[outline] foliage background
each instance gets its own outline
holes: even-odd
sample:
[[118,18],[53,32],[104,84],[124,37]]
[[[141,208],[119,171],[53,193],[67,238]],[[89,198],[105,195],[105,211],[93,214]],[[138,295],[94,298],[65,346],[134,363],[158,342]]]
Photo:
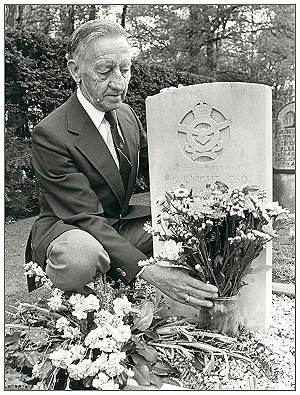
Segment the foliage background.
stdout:
[[273,94],[273,119],[283,104],[293,99],[294,93],[295,41],[295,5],[115,5],[10,5],[5,6],[5,142],[5,202],[6,216],[15,218],[33,215],[38,212],[38,201],[39,187],[30,166],[31,131],[38,122],[67,99],[75,87],[66,67],[65,53],[67,38],[80,23],[97,18],[106,18],[116,20],[126,27],[130,40],[136,51],[127,101],[137,113],[146,128],[144,99],[166,87],[216,81],[238,81],[259,83],[271,85]]

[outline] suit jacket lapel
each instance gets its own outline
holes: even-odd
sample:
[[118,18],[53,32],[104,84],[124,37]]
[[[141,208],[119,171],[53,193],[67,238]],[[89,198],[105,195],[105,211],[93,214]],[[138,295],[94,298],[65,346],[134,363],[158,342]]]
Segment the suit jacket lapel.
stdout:
[[68,129],[71,132],[79,135],[78,139],[76,140],[75,145],[93,165],[106,181],[109,185],[119,202],[121,207],[123,207],[124,203],[125,192],[120,174],[112,156],[106,144],[92,121],[77,99],[77,95],[73,94],[67,103]]

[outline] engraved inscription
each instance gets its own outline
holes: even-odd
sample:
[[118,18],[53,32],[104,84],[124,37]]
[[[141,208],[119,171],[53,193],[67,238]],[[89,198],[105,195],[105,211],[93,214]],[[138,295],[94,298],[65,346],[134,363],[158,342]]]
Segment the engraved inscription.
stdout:
[[228,144],[230,135],[230,130],[229,126],[231,121],[226,119],[218,110],[214,109],[207,103],[201,100],[193,109],[184,116],[178,126],[178,133],[179,145],[186,156],[193,161],[201,163],[206,163],[214,160],[221,155],[226,145]]
[[207,184],[212,184],[217,181],[221,181],[225,183],[230,187],[241,186],[242,184],[246,184],[250,182],[250,180],[248,176],[244,174],[206,174],[202,175],[188,174],[176,174],[178,175],[170,174],[166,174],[164,180],[164,184],[167,189],[177,187],[181,185],[188,188],[193,188],[195,192],[201,191],[201,188]]
[[291,102],[284,106],[280,111],[278,115],[277,123],[275,129],[273,133],[273,167],[278,170],[283,169],[295,170],[295,102]]

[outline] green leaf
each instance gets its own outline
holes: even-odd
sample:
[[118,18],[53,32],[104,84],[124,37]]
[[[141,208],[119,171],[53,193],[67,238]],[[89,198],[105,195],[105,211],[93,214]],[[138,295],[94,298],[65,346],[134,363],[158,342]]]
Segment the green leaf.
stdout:
[[[20,338],[20,331],[15,331],[11,333],[6,333],[5,336],[5,346],[8,346],[14,343],[17,344]],[[10,330],[12,330],[11,328]]]
[[198,370],[202,371],[204,366],[204,364],[201,360],[201,358],[199,354],[197,354],[196,353],[195,358],[192,362],[192,365]]
[[151,368],[152,372],[160,376],[164,376],[172,374],[177,373],[177,370],[169,364],[162,362],[156,362]]
[[215,360],[214,355],[215,354],[211,353],[211,357],[210,359],[203,370],[203,373],[209,375],[211,375],[209,374],[213,371],[215,364]]
[[26,356],[26,366],[31,367],[32,367],[36,364],[41,362],[40,361],[42,360],[42,355],[39,353],[32,351],[34,352],[27,352],[25,356]]
[[139,310],[139,314],[135,319],[134,317],[132,330],[136,329],[140,331],[144,331],[148,329],[151,325],[153,318],[153,313],[154,309],[152,303],[148,301],[146,301],[146,302],[142,304]]
[[162,379],[163,383],[170,384],[172,385],[179,386],[178,380],[177,382],[176,380],[169,377],[163,377]]
[[156,375],[152,373],[151,375],[150,373],[150,380],[151,384],[155,385],[157,388],[161,388],[161,387],[163,384],[162,380]]
[[141,355],[148,361],[154,363],[156,362],[158,358],[158,354],[156,350],[152,347],[149,346],[145,343],[143,348],[137,348],[137,352]]
[[144,357],[137,353],[132,354],[131,356],[133,360],[136,365],[138,364],[142,365],[144,364],[148,365],[148,363],[146,359]]
[[47,330],[43,328],[31,328],[26,330],[25,329],[26,335],[26,339],[32,342],[38,346],[47,344],[49,340],[49,334]]
[[158,339],[158,337],[157,333],[156,333],[151,330],[146,330],[144,333],[146,336],[155,341],[159,340]]
[[151,384],[150,373],[149,369],[147,365],[142,365],[138,364],[133,367],[134,376],[134,380],[136,380],[140,386],[141,385],[146,386]]

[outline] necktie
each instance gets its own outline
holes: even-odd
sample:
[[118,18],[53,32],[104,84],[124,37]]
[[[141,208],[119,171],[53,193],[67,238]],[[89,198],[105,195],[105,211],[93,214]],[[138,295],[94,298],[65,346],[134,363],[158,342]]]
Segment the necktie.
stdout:
[[116,117],[114,112],[105,112],[105,118],[109,123],[113,141],[115,147],[119,162],[119,169],[125,190],[126,190],[128,183],[129,176],[131,171],[132,167],[129,157],[129,153],[128,148],[126,144],[122,139],[118,131],[117,122]]

